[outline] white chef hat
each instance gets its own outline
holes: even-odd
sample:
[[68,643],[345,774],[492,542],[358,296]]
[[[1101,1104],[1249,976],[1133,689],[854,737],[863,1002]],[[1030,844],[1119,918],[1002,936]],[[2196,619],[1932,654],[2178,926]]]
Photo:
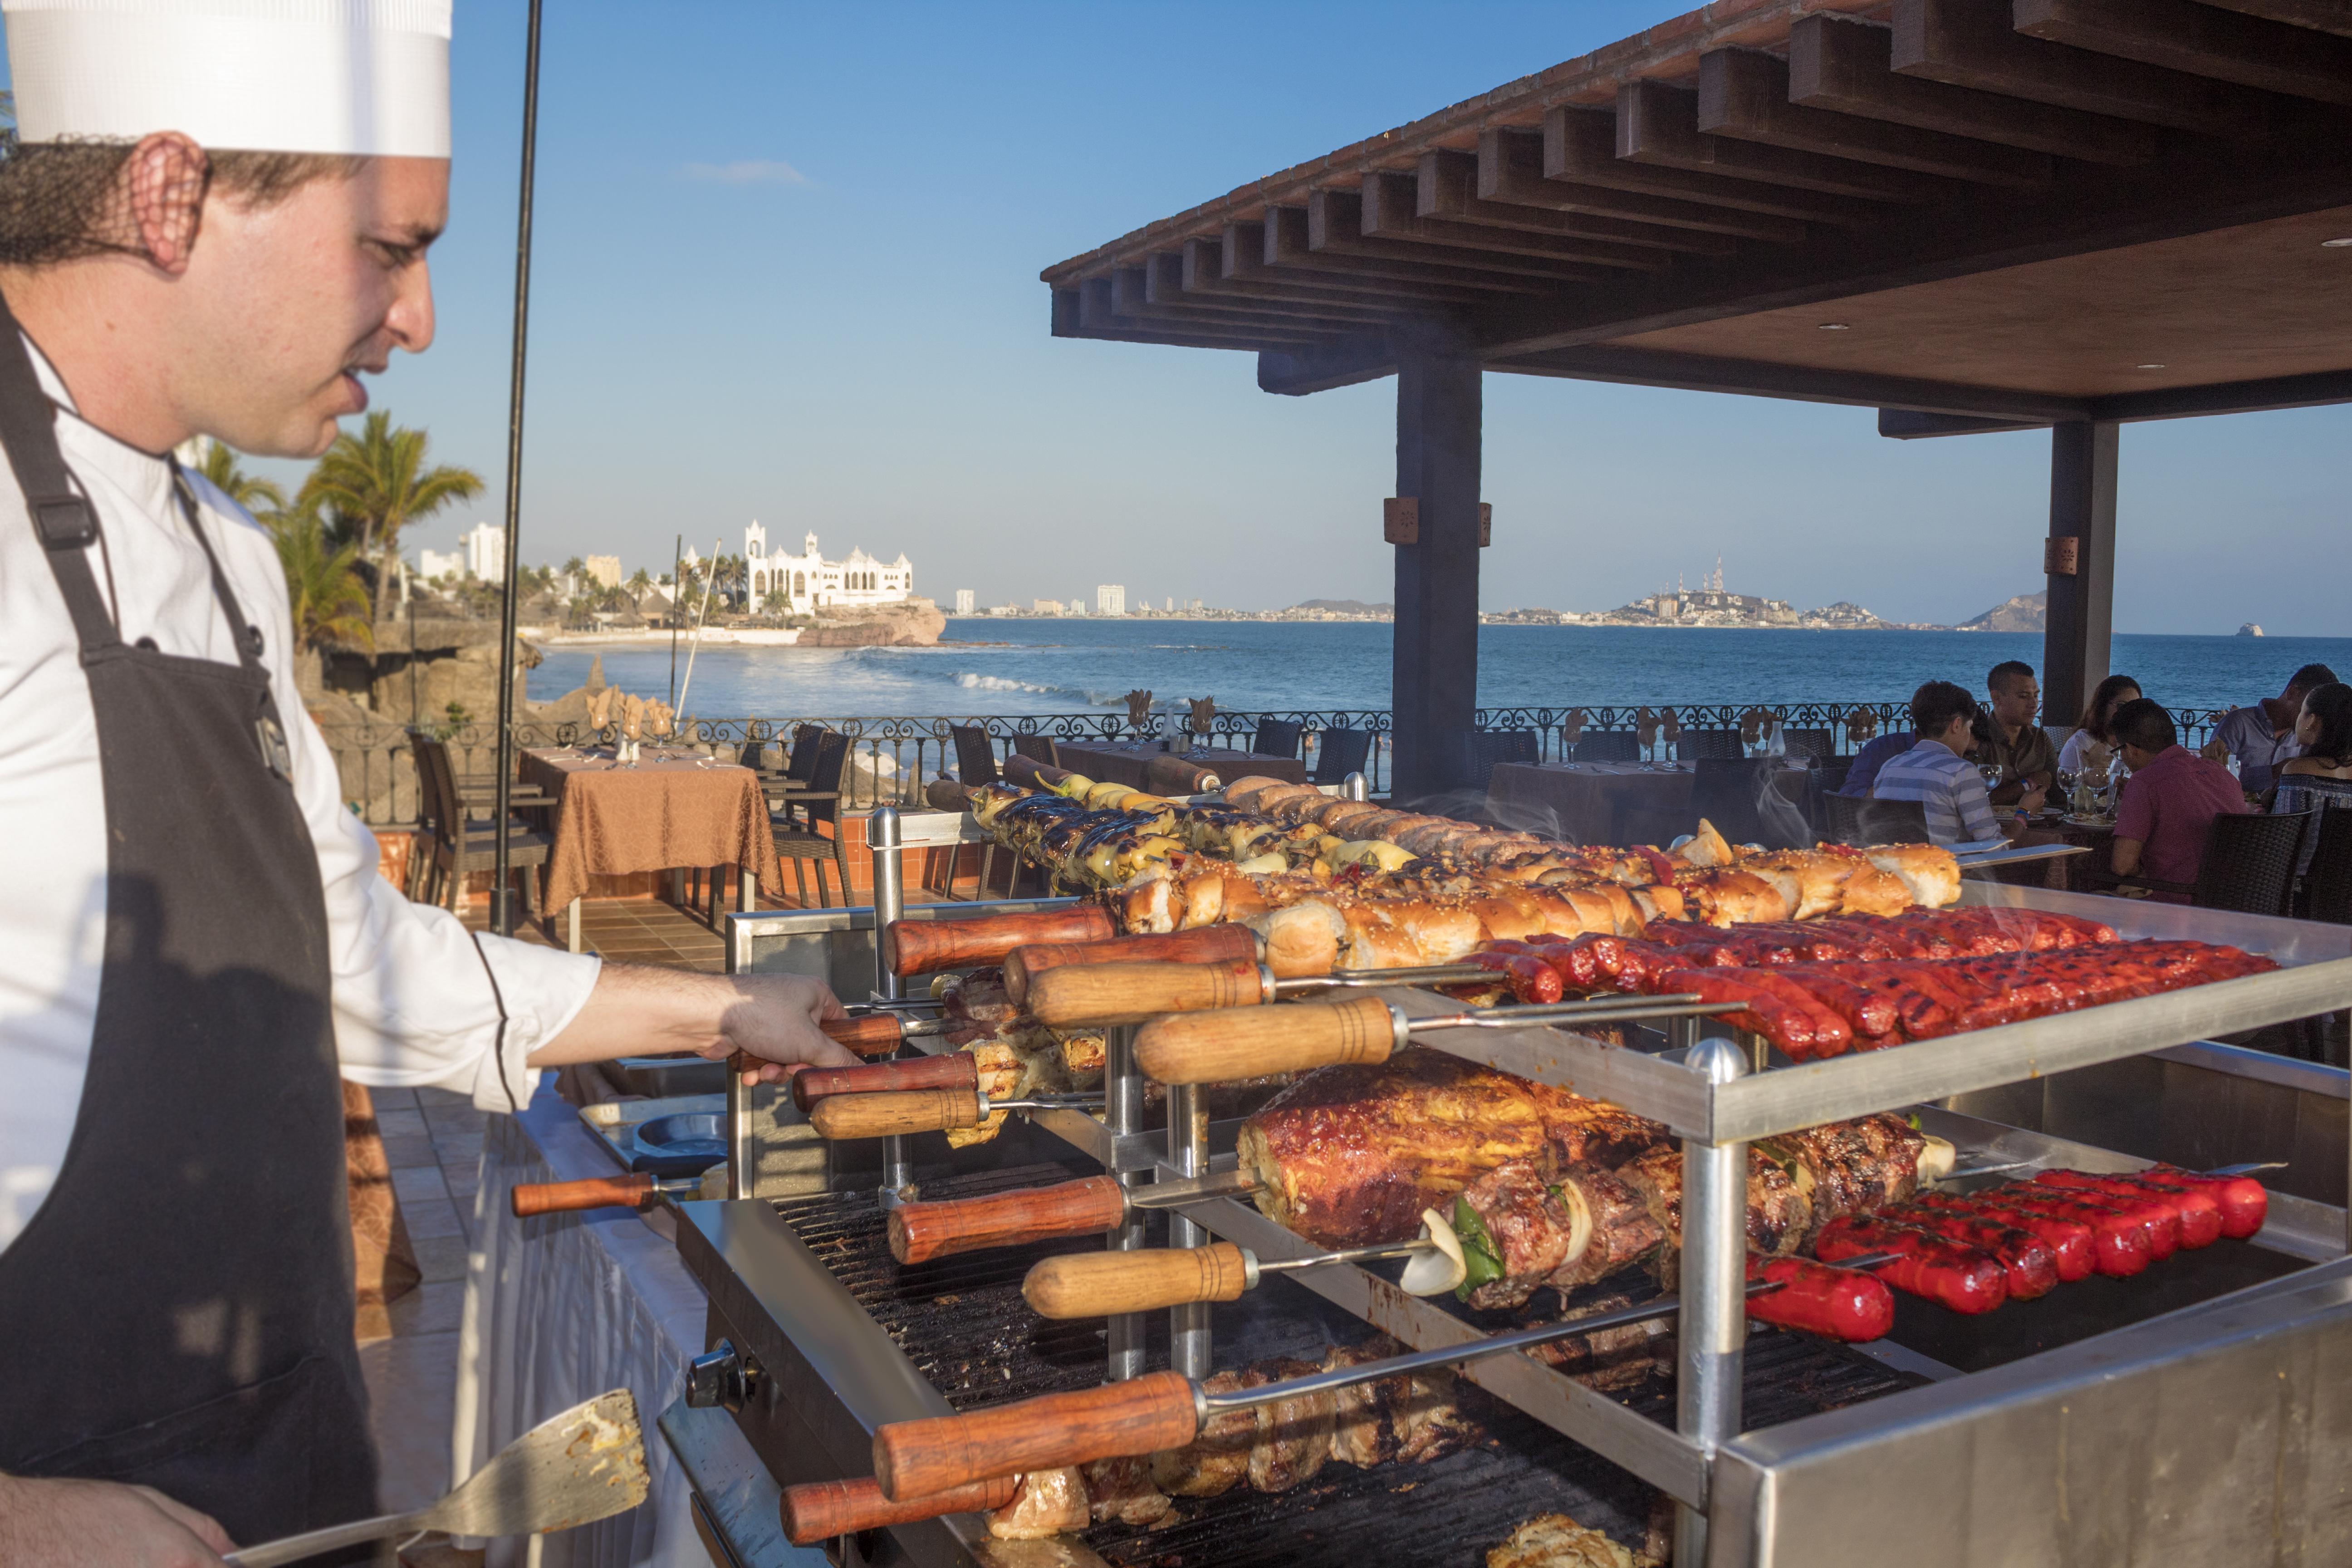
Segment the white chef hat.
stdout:
[[20,138],[26,142],[131,140],[160,131],[180,131],[208,150],[446,158],[449,154],[447,64],[453,0],[1,0]]

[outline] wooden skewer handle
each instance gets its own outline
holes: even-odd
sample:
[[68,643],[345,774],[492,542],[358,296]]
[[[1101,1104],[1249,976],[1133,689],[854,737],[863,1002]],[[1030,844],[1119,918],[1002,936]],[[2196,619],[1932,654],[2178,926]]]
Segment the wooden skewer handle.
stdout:
[[1056,968],[1036,977],[1029,991],[1029,1011],[1043,1023],[1055,1027],[1109,1025],[1136,1022],[1171,1013],[1254,1006],[1266,1000],[1263,972],[1254,959],[1229,959],[1212,963],[1133,963]]
[[887,930],[896,972],[902,976],[998,963],[1017,946],[1044,942],[1084,942],[1109,939],[1117,934],[1110,913],[1100,905],[1087,903],[1021,914],[916,921],[894,921]]
[[887,1055],[899,1046],[903,1037],[900,1020],[892,1014],[879,1013],[856,1017],[827,1021],[819,1026],[826,1036],[857,1054],[866,1056]]
[[1038,1240],[1105,1232],[1118,1226],[1127,1216],[1127,1200],[1118,1182],[1110,1176],[1097,1176],[1042,1187],[1007,1192],[977,1198],[908,1203],[888,1212],[887,1229],[890,1251],[901,1265],[913,1265],[960,1253],[1024,1244]]
[[949,1051],[937,1056],[844,1068],[803,1068],[796,1072],[792,1081],[793,1101],[805,1112],[825,1097],[843,1094],[863,1094],[929,1089],[958,1089],[975,1094],[978,1089],[977,1059],[966,1051]]
[[549,1213],[593,1210],[610,1207],[644,1208],[654,1199],[656,1177],[646,1173],[624,1176],[604,1177],[550,1184],[519,1184],[510,1190],[510,1210],[519,1218]]
[[1034,943],[1016,948],[1003,959],[1003,971],[1008,997],[1015,1006],[1026,1006],[1030,988],[1045,972],[1068,966],[1157,962],[1178,963],[1212,963],[1227,960],[1258,961],[1258,938],[1245,925],[1218,924],[1170,933],[1126,937],[1094,942]]
[[875,1473],[884,1493],[895,1500],[940,1492],[993,1477],[1080,1465],[1099,1458],[1142,1455],[1187,1446],[1197,1436],[1198,1420],[1192,1384],[1178,1373],[1161,1372],[1096,1388],[1048,1394],[951,1415],[886,1425],[876,1431],[873,1441]]
[[1134,1050],[1138,1065],[1147,1075],[1164,1084],[1210,1083],[1343,1063],[1376,1063],[1385,1060],[1398,1044],[1390,1005],[1376,997],[1360,996],[1330,1004],[1307,1004],[1179,1015],[1154,1019],[1136,1033]]
[[1040,1259],[1024,1279],[1023,1292],[1030,1306],[1043,1317],[1056,1320],[1101,1317],[1189,1304],[1235,1300],[1247,1289],[1247,1265],[1241,1247],[1218,1241],[1206,1247],[1067,1255]]
[[837,1537],[895,1525],[916,1522],[950,1513],[989,1510],[1007,1506],[1020,1489],[1019,1477],[1002,1477],[900,1502],[889,1500],[873,1478],[799,1485],[783,1489],[780,1504],[781,1520],[788,1540],[795,1546],[812,1546]]
[[891,1092],[835,1095],[815,1101],[808,1114],[812,1124],[822,1138],[839,1141],[971,1127],[980,1122],[977,1090],[933,1089]]

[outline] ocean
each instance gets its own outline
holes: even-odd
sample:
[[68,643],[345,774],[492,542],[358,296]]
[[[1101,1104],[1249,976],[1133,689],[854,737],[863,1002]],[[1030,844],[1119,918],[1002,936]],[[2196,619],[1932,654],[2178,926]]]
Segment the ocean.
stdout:
[[[1212,695],[1224,711],[1384,709],[1389,705],[1391,629],[1386,624],[954,618],[936,647],[833,649],[705,647],[695,659],[685,709],[707,717],[814,718],[1123,712],[1125,692],[1141,687],[1163,700]],[[2039,635],[1905,631],[1784,631],[1493,626],[1480,628],[1481,707],[1903,700],[1926,679],[1950,679],[1979,693],[1991,665],[2014,657],[2040,666]],[[2317,660],[2352,676],[2352,638],[2117,636],[2113,668],[2137,677],[2147,693],[2174,707],[2224,708],[2277,693],[2294,668]],[[528,696],[545,701],[581,685],[600,654],[606,681],[645,697],[669,691],[670,649],[641,645],[551,649],[528,678]]]

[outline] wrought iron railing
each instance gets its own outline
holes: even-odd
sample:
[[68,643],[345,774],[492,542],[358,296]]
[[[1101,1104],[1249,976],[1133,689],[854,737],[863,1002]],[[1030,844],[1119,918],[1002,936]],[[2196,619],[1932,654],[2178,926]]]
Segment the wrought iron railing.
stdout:
[[[1096,713],[969,716],[693,719],[682,721],[680,738],[729,759],[782,765],[781,746],[799,725],[814,724],[848,737],[852,752],[843,787],[845,807],[859,811],[881,804],[918,805],[933,780],[957,777],[953,729],[971,726],[986,732],[1000,767],[1024,736],[1079,742],[1118,741],[1134,735],[1123,714]],[[1758,711],[1778,718],[1797,749],[1844,756],[1858,747],[1853,721],[1865,713],[1873,733],[1907,723],[1906,705],[1897,701],[1675,705],[1683,736],[1679,748],[1658,741],[1656,755],[1693,756]],[[408,732],[395,723],[362,722],[323,726],[347,800],[370,826],[405,827],[418,821],[417,789]],[[1373,794],[1385,794],[1391,777],[1392,714],[1387,710],[1220,711],[1212,721],[1209,743],[1247,750],[1259,725],[1271,720],[1302,726],[1301,754],[1310,770],[1318,764],[1324,731],[1369,731],[1373,738],[1364,769]],[[1638,741],[1641,706],[1485,708],[1475,715],[1482,731],[1534,732],[1538,761],[1565,761],[1576,754],[1567,726],[1580,710],[1580,742],[1609,736]],[[444,734],[459,773],[488,774],[495,766],[495,726],[478,721]],[[564,746],[596,738],[585,722],[524,721],[515,725],[518,747]],[[2223,714],[2201,709],[2174,710],[2185,744],[2200,745]]]

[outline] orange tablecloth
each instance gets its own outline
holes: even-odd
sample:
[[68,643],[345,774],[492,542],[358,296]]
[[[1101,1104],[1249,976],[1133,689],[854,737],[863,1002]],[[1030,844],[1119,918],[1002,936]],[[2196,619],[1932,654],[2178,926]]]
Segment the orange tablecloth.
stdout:
[[556,910],[585,893],[589,878],[686,867],[737,866],[772,887],[778,886],[776,854],[765,799],[756,774],[745,766],[715,763],[687,752],[644,751],[635,768],[618,767],[610,747],[526,750],[521,763],[521,777],[558,797],[558,813],[547,878],[546,908]]
[[[1537,831],[1546,831],[1580,845],[1659,843],[1694,829],[1689,805],[1696,776],[1694,763],[1659,764],[1646,772],[1642,763],[1506,763],[1496,764],[1489,781],[1489,800],[1499,819]],[[1801,764],[1778,770],[1775,784],[1793,803],[1802,802],[1808,770]]]

